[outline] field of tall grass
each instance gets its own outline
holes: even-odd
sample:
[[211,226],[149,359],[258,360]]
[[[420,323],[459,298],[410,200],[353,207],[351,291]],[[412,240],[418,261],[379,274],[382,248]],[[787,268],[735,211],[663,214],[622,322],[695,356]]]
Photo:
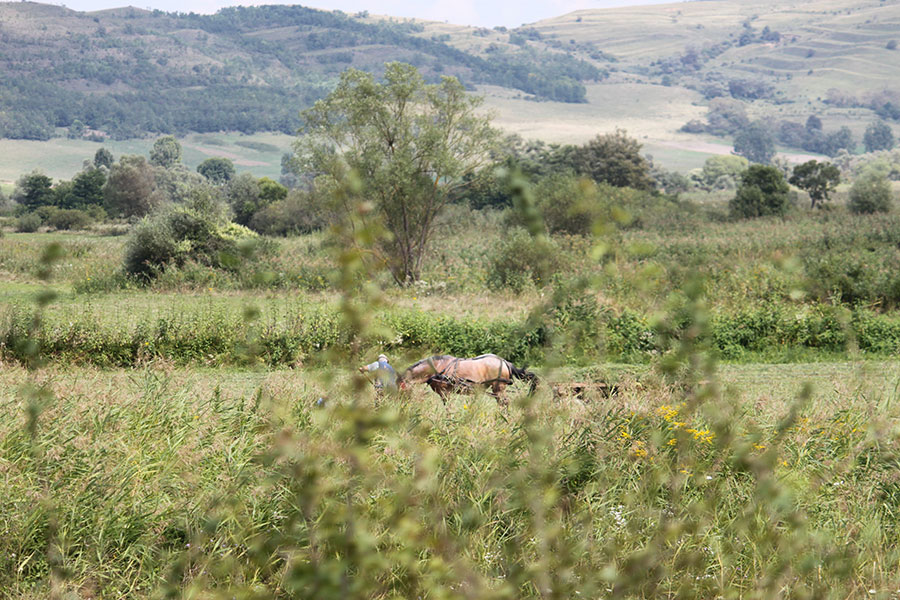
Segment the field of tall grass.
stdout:
[[[897,598],[900,594],[898,458],[900,454],[900,372],[896,358],[900,332],[894,288],[897,216],[852,217],[840,209],[748,224],[727,221],[714,205],[657,206],[605,238],[556,237],[550,247],[562,265],[549,282],[530,280],[517,289],[498,286],[496,257],[509,237],[504,214],[450,211],[417,286],[399,290],[345,249],[336,268],[328,239],[316,234],[269,244],[255,262],[228,272],[190,263],[143,285],[121,274],[124,239],[109,232],[3,234],[0,249],[0,598],[675,598]],[[512,385],[505,408],[488,395],[452,395],[446,403],[425,387],[379,397],[356,368],[382,350],[400,367],[433,351],[467,355],[494,351],[536,371],[542,381],[534,394]],[[588,390],[578,397],[559,385],[573,382]]]
[[[731,367],[675,382],[653,369],[621,374],[618,396],[553,399],[548,382],[584,375],[566,370],[542,372],[544,383],[533,398],[516,389],[508,410],[487,396],[457,396],[444,406],[426,387],[403,397],[377,400],[343,369],[253,370],[175,368],[163,361],[135,370],[53,367],[30,372],[7,362],[0,376],[0,524],[0,598],[222,597],[651,598],[700,597],[747,598],[895,598],[900,584],[896,540],[900,516],[897,470],[898,369],[895,363],[842,363],[819,366]],[[799,383],[808,377],[817,382],[810,390]]]

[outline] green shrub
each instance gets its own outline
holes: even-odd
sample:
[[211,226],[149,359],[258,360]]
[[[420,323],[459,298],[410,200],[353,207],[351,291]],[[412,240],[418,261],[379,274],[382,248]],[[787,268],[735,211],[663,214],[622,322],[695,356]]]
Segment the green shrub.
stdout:
[[42,225],[42,218],[37,214],[32,212],[21,216],[17,219],[15,227],[17,232],[26,233],[32,233],[37,231]]
[[83,209],[86,214],[95,222],[102,222],[107,220],[108,216],[105,210],[102,205],[91,205]]
[[173,266],[180,267],[191,259],[202,265],[215,268],[235,268],[240,252],[239,242],[255,238],[256,234],[244,227],[231,223],[221,224],[211,215],[183,207],[160,212],[144,219],[134,230],[126,245],[124,265],[126,273],[148,279]]
[[647,317],[630,310],[623,310],[619,315],[612,314],[606,315],[606,350],[612,356],[620,358],[631,358],[656,350],[655,335]]
[[60,208],[54,205],[45,205],[39,207],[34,211],[41,219],[43,225],[46,225],[50,219],[60,211]]
[[548,283],[549,275],[558,271],[562,263],[561,253],[556,243],[548,238],[532,238],[523,230],[516,228],[508,238],[500,242],[493,252],[488,275],[488,284],[495,287],[505,287],[517,293],[521,292],[530,285],[541,287]]
[[849,193],[848,208],[853,214],[870,214],[880,212],[890,212],[893,202],[893,194],[890,183],[884,175],[869,172],[857,179],[852,185]]
[[[687,205],[679,203],[666,196],[650,191],[619,187],[604,183],[597,183],[585,178],[580,178],[570,173],[555,173],[541,179],[534,188],[536,205],[542,213],[547,230],[552,233],[563,233],[586,235],[593,232],[604,231],[617,224],[624,227],[643,227],[645,223],[664,222],[671,225],[672,219],[682,220],[682,214],[692,212]],[[524,225],[520,213],[510,213],[508,220],[509,225]]]
[[330,222],[325,210],[316,204],[311,196],[297,191],[292,191],[287,198],[275,201],[261,208],[252,215],[248,225],[251,229],[265,235],[284,236],[313,232],[325,228]]
[[814,297],[822,301],[838,301],[850,304],[874,302],[890,307],[900,305],[900,251],[896,246],[870,243],[863,245],[848,245],[817,252],[810,252],[804,259],[804,265],[809,281],[808,286]]
[[551,302],[546,313],[545,334],[556,359],[566,364],[578,363],[601,356],[604,350],[604,321],[605,311],[600,306],[594,293],[584,285],[584,280],[566,280],[560,277],[555,277]]
[[163,214],[146,218],[134,228],[126,244],[124,262],[124,268],[126,273],[142,277],[149,278],[157,274],[167,266],[177,265],[183,261],[183,257],[168,220]]
[[534,195],[543,214],[548,231],[554,233],[589,234],[595,222],[606,213],[605,206],[598,193],[598,186],[593,181],[568,174],[552,174],[542,179],[534,188]]
[[790,206],[790,189],[782,171],[776,167],[761,165],[751,165],[741,176],[741,183],[737,190],[735,197],[729,203],[730,210],[733,216],[739,218],[750,218],[785,214]]
[[51,227],[58,230],[76,230],[85,229],[95,221],[87,212],[76,209],[61,209],[56,211],[48,217],[46,224]]

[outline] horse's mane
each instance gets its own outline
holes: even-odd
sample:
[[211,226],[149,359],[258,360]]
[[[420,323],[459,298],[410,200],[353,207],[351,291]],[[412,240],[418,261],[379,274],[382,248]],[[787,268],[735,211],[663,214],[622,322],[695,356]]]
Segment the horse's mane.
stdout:
[[429,357],[422,359],[418,361],[406,369],[408,371],[417,367],[425,363],[434,362],[432,361],[447,359],[451,359],[456,358],[451,355],[434,355]]

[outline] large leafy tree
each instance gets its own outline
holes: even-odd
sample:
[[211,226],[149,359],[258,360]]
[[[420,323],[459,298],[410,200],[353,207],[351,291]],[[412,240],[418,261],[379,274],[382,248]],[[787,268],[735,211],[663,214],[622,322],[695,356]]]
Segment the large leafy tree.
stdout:
[[252,174],[244,172],[233,178],[225,188],[225,196],[235,216],[234,221],[243,225],[247,224],[254,214],[261,206],[259,198],[260,194],[260,187],[259,182]]
[[227,158],[217,157],[213,157],[205,160],[199,164],[196,171],[212,183],[222,185],[227,183],[232,180],[236,173],[233,161]]
[[843,126],[838,130],[830,132],[824,137],[822,151],[833,158],[842,150],[852,151],[857,145],[851,130],[847,126]]
[[94,167],[99,168],[103,167],[110,168],[114,162],[114,158],[111,152],[104,147],[100,147],[95,153],[93,160]]
[[232,180],[226,191],[226,197],[233,210],[235,222],[242,225],[249,225],[254,215],[264,208],[287,197],[288,189],[279,183],[266,177],[256,180],[250,173],[244,173]]
[[794,167],[789,182],[807,192],[811,201],[811,208],[815,208],[827,202],[830,194],[840,182],[840,170],[833,164],[824,162],[820,163],[814,160],[810,160]]
[[106,176],[102,169],[96,168],[89,168],[76,175],[71,182],[71,187],[65,195],[61,195],[57,204],[62,208],[75,209],[85,209],[93,205],[102,205],[104,200],[103,189],[106,182]]
[[153,167],[147,161],[143,156],[126,156],[121,157],[119,161],[112,166],[106,183],[103,188],[104,198],[104,207],[109,215],[115,217],[139,217],[147,214],[162,201],[162,194],[157,190]]
[[[303,113],[305,135],[298,140],[295,149],[304,167],[316,176],[316,186],[321,189],[344,184],[352,172],[360,179],[358,198],[370,201],[391,235],[380,242],[382,256],[397,284],[408,285],[418,279],[437,216],[449,200],[457,195],[470,179],[469,175],[490,160],[490,152],[498,137],[488,118],[476,112],[482,99],[467,95],[463,86],[455,77],[444,77],[439,84],[426,84],[414,66],[401,63],[388,63],[381,83],[370,74],[353,69],[344,72],[336,89],[328,96]],[[348,218],[352,211],[348,202],[343,209]]]
[[691,174],[692,179],[702,188],[706,190],[731,189],[736,187],[741,175],[749,167],[749,161],[742,156],[730,155],[719,155],[710,157],[706,160],[702,169]]
[[753,163],[762,164],[769,164],[775,155],[775,147],[774,138],[765,125],[757,120],[737,133],[734,139],[734,153],[744,157]]
[[17,181],[12,195],[12,199],[29,210],[33,210],[41,206],[54,204],[54,194],[52,188],[52,179],[38,170],[36,170],[30,173],[22,175]]
[[891,127],[883,121],[879,120],[870,124],[866,129],[863,140],[866,152],[872,152],[880,150],[890,150],[894,147],[895,139]]
[[621,129],[616,132],[598,135],[582,147],[576,149],[572,162],[577,173],[587,176],[599,183],[605,183],[617,187],[629,187],[637,189],[651,189],[655,186],[650,174],[650,163],[640,154],[641,144]]
[[182,149],[180,144],[173,135],[159,137],[154,143],[150,151],[150,161],[152,165],[164,168],[171,168],[180,163],[182,159]]
[[790,206],[789,187],[781,170],[774,166],[760,165],[752,165],[741,175],[741,182],[734,197],[730,202],[730,210],[735,217],[744,218],[777,215],[783,215]]

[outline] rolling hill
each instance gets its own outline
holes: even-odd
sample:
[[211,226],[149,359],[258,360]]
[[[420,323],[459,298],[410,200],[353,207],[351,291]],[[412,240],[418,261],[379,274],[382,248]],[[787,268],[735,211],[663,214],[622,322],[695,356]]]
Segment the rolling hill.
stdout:
[[297,112],[328,92],[341,71],[349,67],[380,72],[385,61],[403,61],[417,65],[428,80],[436,80],[443,74],[453,75],[468,83],[488,83],[515,88],[537,97],[583,103],[586,92],[582,82],[599,80],[606,74],[595,66],[564,53],[539,51],[499,52],[488,58],[462,51],[439,40],[417,35],[423,25],[385,20],[370,23],[345,14],[291,6],[232,7],[210,15],[168,13],[127,8],[85,13],[43,3],[0,3],[0,70],[5,84],[0,92],[0,138],[49,139],[57,128],[73,128],[73,135],[122,139],[146,134],[234,130],[248,133],[267,131],[294,132],[300,123]]
[[[623,127],[635,135],[660,162],[678,170],[696,166],[711,153],[728,153],[731,148],[731,136],[705,131],[686,133],[679,129],[689,121],[704,121],[709,103],[717,99],[737,102],[751,119],[761,119],[779,136],[783,127],[802,125],[813,114],[821,119],[827,134],[847,127],[857,145],[866,127],[879,117],[898,127],[900,113],[900,61],[900,4],[896,0],[786,1],[703,0],[668,4],[578,11],[511,30],[489,30],[427,22],[419,36],[441,36],[450,45],[477,54],[513,47],[548,52],[565,52],[610,71],[610,76],[597,84],[586,84],[588,106],[525,103],[503,90],[481,87],[505,128],[550,141],[582,142],[598,132]],[[784,136],[780,149],[790,158],[801,160],[825,151]]]

